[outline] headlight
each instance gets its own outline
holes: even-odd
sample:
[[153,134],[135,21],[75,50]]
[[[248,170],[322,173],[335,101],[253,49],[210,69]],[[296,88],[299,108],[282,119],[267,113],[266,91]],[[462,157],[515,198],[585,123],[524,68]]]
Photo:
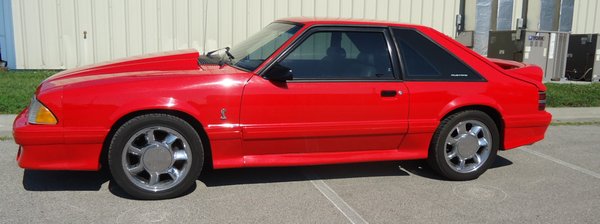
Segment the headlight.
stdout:
[[49,109],[42,104],[34,97],[31,102],[28,113],[28,122],[31,124],[57,124],[57,120],[56,118]]

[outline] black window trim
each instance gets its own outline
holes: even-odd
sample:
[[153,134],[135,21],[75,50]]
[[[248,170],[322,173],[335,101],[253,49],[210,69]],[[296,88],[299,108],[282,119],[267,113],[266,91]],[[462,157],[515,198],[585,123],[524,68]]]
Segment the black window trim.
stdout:
[[264,75],[274,64],[280,62],[286,57],[309,37],[314,33],[318,32],[327,31],[356,32],[378,32],[383,33],[388,49],[388,56],[390,57],[392,68],[393,79],[384,79],[380,80],[374,79],[299,79],[289,80],[286,82],[395,82],[402,81],[403,75],[403,71],[399,64],[400,59],[398,57],[399,55],[393,39],[393,34],[391,34],[388,26],[360,25],[350,25],[328,24],[320,24],[311,26],[302,33],[285,49],[268,64],[256,73],[263,78],[267,78]]
[[[425,34],[419,30],[415,28],[403,27],[394,26],[390,26],[389,31],[394,41],[395,48],[398,55],[399,62],[402,66],[403,71],[402,72],[402,79],[406,81],[429,82],[487,82],[487,80],[484,76],[471,66],[463,61],[460,57],[458,57],[452,52],[435,41],[429,36]],[[479,80],[469,80],[447,79],[413,79],[407,77],[406,69],[404,66],[405,63],[399,43],[393,31],[396,30],[412,30],[416,32],[449,54],[461,63],[466,67],[473,71],[473,73],[479,77]]]

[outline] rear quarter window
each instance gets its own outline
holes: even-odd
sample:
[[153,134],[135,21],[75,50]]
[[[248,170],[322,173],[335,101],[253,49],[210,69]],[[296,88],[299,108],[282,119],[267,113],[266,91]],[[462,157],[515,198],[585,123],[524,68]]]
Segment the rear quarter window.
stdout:
[[485,81],[480,75],[449,52],[419,32],[413,29],[408,29],[394,28],[393,33],[400,51],[405,73],[403,78],[406,80],[441,81]]

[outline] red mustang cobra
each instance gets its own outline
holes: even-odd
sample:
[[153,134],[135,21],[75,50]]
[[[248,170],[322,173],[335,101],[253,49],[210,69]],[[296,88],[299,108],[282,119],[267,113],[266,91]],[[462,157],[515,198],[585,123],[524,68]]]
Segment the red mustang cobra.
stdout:
[[511,61],[486,59],[443,34],[428,27],[376,21],[341,20],[294,18],[275,21],[248,39],[230,48],[224,48],[201,55],[197,51],[187,50],[137,57],[60,72],[40,84],[30,105],[14,121],[14,139],[20,146],[17,158],[19,166],[26,169],[61,170],[99,170],[102,164],[108,166],[116,183],[134,197],[144,199],[159,199],[179,196],[192,186],[203,168],[208,165],[216,169],[242,167],[291,166],[395,160],[426,159],[439,174],[451,180],[470,180],[478,177],[493,163],[498,150],[507,150],[542,140],[552,117],[545,110],[546,87],[542,84],[542,70],[538,67]]

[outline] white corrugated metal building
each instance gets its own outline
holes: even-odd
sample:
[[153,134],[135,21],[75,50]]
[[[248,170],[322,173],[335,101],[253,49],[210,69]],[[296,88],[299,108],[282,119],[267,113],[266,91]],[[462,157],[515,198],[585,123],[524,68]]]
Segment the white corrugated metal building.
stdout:
[[573,16],[573,21],[572,32],[584,34],[585,33],[600,33],[600,1],[596,0],[576,0],[575,2]]
[[[454,38],[457,29],[456,22],[457,14],[464,14],[464,29],[472,29],[477,19],[476,2],[481,0],[263,0],[67,0],[0,0],[1,11],[0,44],[4,58],[10,58],[9,67],[20,69],[64,69],[129,56],[168,50],[194,48],[202,52],[220,47],[229,46],[241,41],[277,18],[304,16],[309,17],[331,17],[376,19],[421,24],[433,27]],[[595,16],[600,10],[600,1],[592,0],[577,0],[574,5],[573,32],[600,32],[600,24]],[[509,1],[514,7],[510,27],[514,27],[514,23],[521,13],[523,0],[491,0],[495,5],[499,1]]]
[[450,35],[454,32],[453,22],[458,9],[459,0],[446,0],[439,3],[442,7],[434,7],[434,0],[394,1],[341,0],[320,1],[312,0],[173,0],[117,0],[103,1],[81,0],[45,0],[41,1],[15,0],[12,5],[16,58],[16,67],[20,69],[55,69],[70,68],[91,63],[140,54],[177,49],[195,48],[203,51],[231,45],[241,41],[277,18],[303,16],[368,18],[426,24],[434,27]]

